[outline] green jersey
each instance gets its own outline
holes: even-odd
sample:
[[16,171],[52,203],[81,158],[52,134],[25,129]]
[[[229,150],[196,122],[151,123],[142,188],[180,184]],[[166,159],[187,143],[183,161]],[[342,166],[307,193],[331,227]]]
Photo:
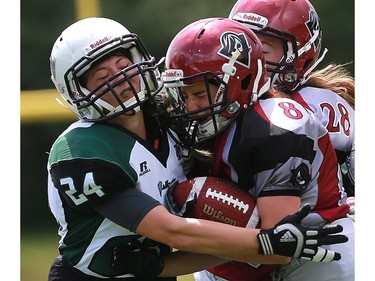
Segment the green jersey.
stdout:
[[[73,266],[88,275],[101,278],[114,277],[131,277],[131,274],[114,269],[111,265],[111,261],[114,247],[129,244],[134,238],[142,242],[145,238],[135,233],[136,226],[148,212],[157,205],[164,204],[164,200],[168,187],[175,183],[186,179],[183,172],[180,152],[172,138],[164,131],[158,129],[158,137],[159,147],[155,148],[150,142],[143,140],[124,128],[114,125],[93,123],[77,121],[61,134],[51,148],[48,164],[48,195],[50,208],[60,226],[59,231],[61,238],[59,244],[59,251],[69,262]],[[119,225],[100,214],[97,209],[102,203],[113,199],[124,200],[124,209],[117,216],[122,218]],[[121,196],[128,189],[137,189],[148,196],[141,197]]]

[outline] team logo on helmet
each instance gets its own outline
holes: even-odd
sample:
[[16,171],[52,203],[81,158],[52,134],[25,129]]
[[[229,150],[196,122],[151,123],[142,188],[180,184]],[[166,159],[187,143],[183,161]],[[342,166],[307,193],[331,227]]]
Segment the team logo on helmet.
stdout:
[[318,33],[318,37],[312,42],[314,46],[314,49],[317,50],[321,43],[321,31],[320,20],[316,12],[312,10],[310,10],[309,17],[309,21],[308,21],[305,23],[307,28],[309,32],[311,37],[312,37],[317,33]]
[[240,56],[238,57],[236,62],[245,67],[250,68],[250,54],[252,49],[247,40],[246,36],[242,33],[238,34],[231,32],[226,32],[221,35],[220,42],[222,47],[218,52],[218,54],[228,59],[231,59],[233,53],[236,51],[240,52]]

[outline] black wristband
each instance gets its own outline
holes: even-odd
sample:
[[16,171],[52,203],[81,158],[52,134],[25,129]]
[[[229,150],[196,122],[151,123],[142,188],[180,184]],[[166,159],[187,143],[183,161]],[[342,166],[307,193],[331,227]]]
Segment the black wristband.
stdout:
[[275,254],[273,252],[272,244],[270,240],[269,230],[267,230],[261,229],[257,237],[259,244],[258,254],[265,255],[271,255]]

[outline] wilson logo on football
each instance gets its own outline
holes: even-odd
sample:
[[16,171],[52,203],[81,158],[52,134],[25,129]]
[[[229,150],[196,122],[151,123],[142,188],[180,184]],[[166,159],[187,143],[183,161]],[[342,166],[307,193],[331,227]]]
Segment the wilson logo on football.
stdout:
[[237,198],[235,198],[231,195],[230,197],[227,193],[218,192],[210,187],[209,187],[206,192],[205,197],[207,198],[216,199],[216,200],[233,207],[233,208],[237,209],[243,213],[244,215],[248,211],[250,206]]
[[226,217],[223,214],[223,212],[217,210],[211,206],[205,204],[203,209],[203,213],[212,218],[213,220],[228,224],[236,226],[237,225],[237,221],[233,219]]

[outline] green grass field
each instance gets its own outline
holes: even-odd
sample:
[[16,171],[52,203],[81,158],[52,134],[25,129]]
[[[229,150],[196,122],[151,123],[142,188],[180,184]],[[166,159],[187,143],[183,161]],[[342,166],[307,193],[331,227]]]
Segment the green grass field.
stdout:
[[49,269],[51,264],[54,259],[58,254],[57,250],[58,236],[53,234],[50,230],[46,230],[47,233],[39,232],[25,234],[21,236],[21,281],[38,281],[47,280]]
[[[59,238],[56,233],[56,230],[45,230],[44,232],[40,232],[26,233],[21,235],[21,281],[46,281],[47,279],[50,266],[55,257],[58,255],[57,246]],[[178,277],[178,281],[194,281],[193,277],[190,275],[186,275],[184,276]]]

